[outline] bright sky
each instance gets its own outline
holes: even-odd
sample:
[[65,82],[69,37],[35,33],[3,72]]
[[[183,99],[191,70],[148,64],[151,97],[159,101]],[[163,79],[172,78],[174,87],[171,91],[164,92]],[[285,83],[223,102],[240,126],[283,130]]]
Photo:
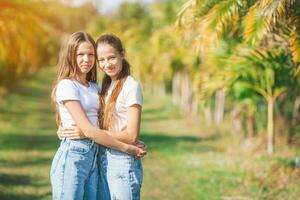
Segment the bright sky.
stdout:
[[[148,3],[154,0],[92,0],[93,3],[101,13],[108,13],[114,11],[118,8],[120,4],[127,1],[128,2],[133,2],[138,1],[142,3]],[[78,5],[78,6],[82,4],[82,3],[87,0],[69,0],[72,1],[73,5]]]

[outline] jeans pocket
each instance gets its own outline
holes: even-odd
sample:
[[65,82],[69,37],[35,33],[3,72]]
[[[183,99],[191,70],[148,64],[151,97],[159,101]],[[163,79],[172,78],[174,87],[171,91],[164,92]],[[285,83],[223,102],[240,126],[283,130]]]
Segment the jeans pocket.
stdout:
[[90,151],[93,145],[88,143],[83,142],[79,140],[80,141],[71,141],[69,147],[69,152],[72,153],[83,155],[88,154]]
[[61,159],[63,152],[64,151],[60,148],[59,148],[56,153],[53,159],[50,172],[50,176],[54,174],[59,164],[59,162]]

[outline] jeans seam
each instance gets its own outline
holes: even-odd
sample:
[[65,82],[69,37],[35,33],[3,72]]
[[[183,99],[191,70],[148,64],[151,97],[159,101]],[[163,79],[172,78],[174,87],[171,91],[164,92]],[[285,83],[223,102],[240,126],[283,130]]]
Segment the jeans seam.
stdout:
[[65,176],[66,162],[68,155],[69,151],[69,147],[70,143],[67,143],[68,145],[65,150],[66,150],[66,153],[64,161],[62,168],[63,168],[62,171],[63,175],[62,178],[61,191],[60,198],[58,199],[63,200],[64,191],[63,191],[65,180]]
[[59,150],[58,154],[59,153],[57,160],[57,162],[56,162],[52,172],[51,174],[54,174],[56,172],[59,165],[59,160],[60,162],[62,158],[64,153],[64,149],[59,149],[58,152]]
[[89,176],[94,172],[97,161],[98,155],[98,148],[99,147],[95,146],[91,148],[94,148],[95,147],[96,149],[95,155],[93,157],[93,164],[91,165],[91,169],[89,170],[90,172],[89,171]]

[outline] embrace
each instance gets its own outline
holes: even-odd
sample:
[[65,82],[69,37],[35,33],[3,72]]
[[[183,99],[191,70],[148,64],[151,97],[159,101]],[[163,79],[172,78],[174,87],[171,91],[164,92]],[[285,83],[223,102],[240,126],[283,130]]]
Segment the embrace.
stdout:
[[[120,39],[112,34],[104,34],[95,42],[90,35],[84,32],[75,32],[68,39],[66,44],[62,46],[59,56],[58,71],[57,79],[51,97],[56,106],[56,117],[59,128],[58,133],[61,142],[53,160],[50,173],[53,200],[108,200],[112,199],[125,200],[139,200],[143,176],[143,171],[140,158],[146,154],[145,145],[139,138],[141,115],[143,96],[140,84],[130,74],[130,66],[125,57],[125,50]],[[96,66],[97,62],[104,74],[100,88],[97,84],[97,71]]]

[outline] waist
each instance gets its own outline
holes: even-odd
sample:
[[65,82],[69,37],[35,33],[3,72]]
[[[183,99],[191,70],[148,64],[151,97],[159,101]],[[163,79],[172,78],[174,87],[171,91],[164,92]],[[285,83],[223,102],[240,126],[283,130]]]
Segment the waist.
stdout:
[[92,146],[97,144],[92,140],[87,138],[81,139],[72,139],[64,138],[62,139],[60,144],[62,145],[67,144],[79,144],[81,145]]
[[[75,124],[76,124],[74,120],[71,118],[64,118],[63,120],[62,118],[62,123],[63,127],[68,128],[66,127],[70,127]],[[99,128],[99,121],[97,116],[88,116],[89,121],[96,127]]]
[[124,152],[111,148],[100,145],[99,151],[101,154],[102,155],[117,157],[124,158],[134,158],[134,156]]

